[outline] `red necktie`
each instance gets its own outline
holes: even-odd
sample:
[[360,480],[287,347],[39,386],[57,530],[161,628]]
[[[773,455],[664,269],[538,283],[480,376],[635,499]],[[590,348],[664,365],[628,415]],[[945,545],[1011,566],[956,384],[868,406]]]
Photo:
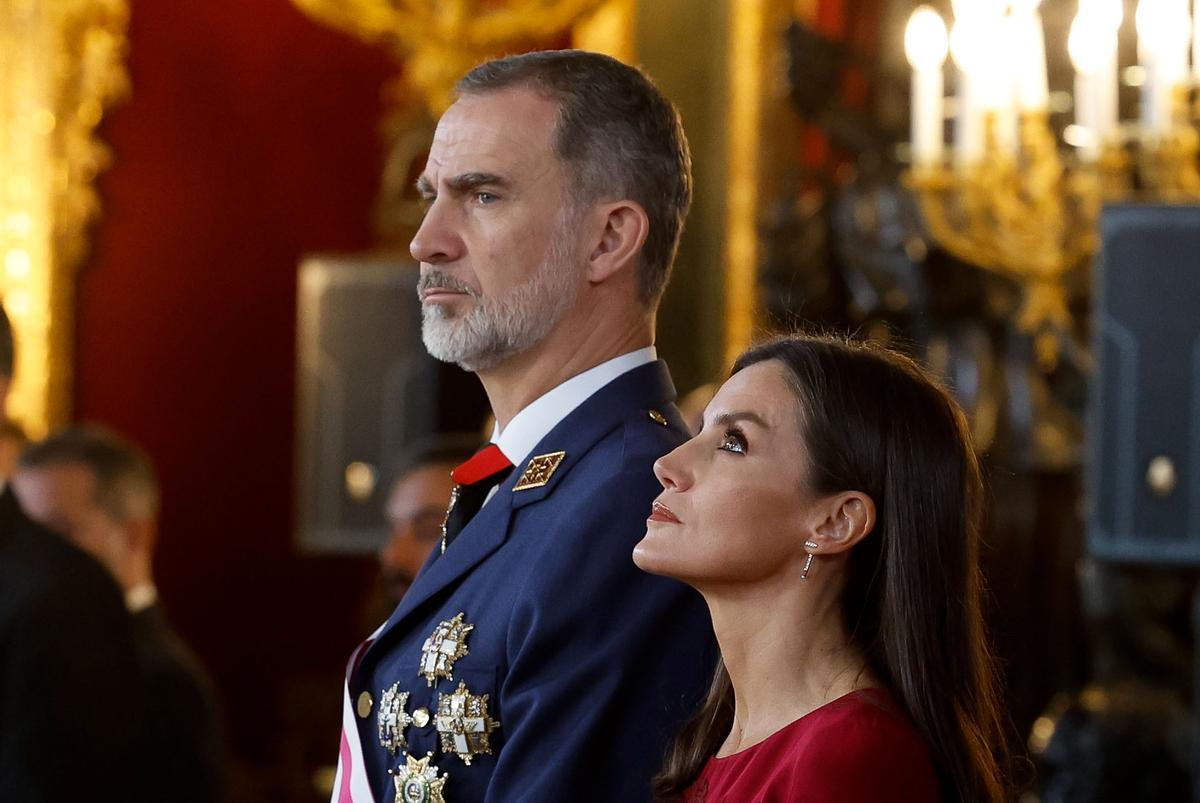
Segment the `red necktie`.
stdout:
[[448,546],[482,507],[490,491],[506,479],[514,466],[496,444],[490,444],[451,472],[451,477],[457,484],[453,494],[444,529],[443,550]]

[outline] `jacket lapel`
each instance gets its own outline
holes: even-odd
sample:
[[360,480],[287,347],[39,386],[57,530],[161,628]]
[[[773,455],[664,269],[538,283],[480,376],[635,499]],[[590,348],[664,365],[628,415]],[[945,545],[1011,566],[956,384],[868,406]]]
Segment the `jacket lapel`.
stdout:
[[[464,575],[498,549],[508,538],[514,509],[544,499],[591,447],[635,409],[667,405],[674,401],[675,391],[664,363],[660,361],[631,370],[611,382],[588,399],[556,426],[498,488],[497,492],[459,534],[443,555],[435,550],[379,634],[376,643],[429,599]],[[531,461],[540,455],[564,450],[566,455],[545,484],[531,490],[514,492]]]
[[443,555],[436,548],[390,618],[382,633],[387,632],[424,602],[463,575],[495,551],[507,540],[512,509],[512,487],[516,480],[515,470],[498,488],[496,493],[458,535]]

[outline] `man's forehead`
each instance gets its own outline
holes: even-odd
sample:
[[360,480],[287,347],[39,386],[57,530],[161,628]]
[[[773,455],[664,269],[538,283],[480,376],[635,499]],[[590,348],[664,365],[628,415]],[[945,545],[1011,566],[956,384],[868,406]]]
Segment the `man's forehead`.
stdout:
[[527,170],[533,165],[552,164],[554,130],[557,119],[557,107],[554,102],[529,89],[508,89],[480,94],[469,94],[458,99],[443,115],[437,126],[425,171],[426,180],[445,180],[463,172]]
[[33,481],[52,486],[56,489],[67,489],[85,491],[90,491],[96,483],[96,476],[89,466],[77,462],[53,462],[45,465],[33,467],[25,470],[28,475]]

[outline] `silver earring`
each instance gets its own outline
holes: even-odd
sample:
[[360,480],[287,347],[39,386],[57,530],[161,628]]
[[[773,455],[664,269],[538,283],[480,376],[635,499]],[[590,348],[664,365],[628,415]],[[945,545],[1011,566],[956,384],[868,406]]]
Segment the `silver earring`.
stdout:
[[[801,579],[806,581],[814,558],[813,552],[809,551],[806,561],[802,570]],[[819,544],[810,540],[805,542],[805,547],[810,550],[814,550],[819,548]]]

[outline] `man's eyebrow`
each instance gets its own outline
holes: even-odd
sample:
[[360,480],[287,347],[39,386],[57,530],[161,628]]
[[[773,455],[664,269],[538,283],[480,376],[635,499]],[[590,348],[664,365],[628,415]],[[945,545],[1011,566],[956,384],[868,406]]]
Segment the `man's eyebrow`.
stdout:
[[723,413],[716,416],[711,423],[714,426],[727,426],[742,421],[748,421],[755,424],[760,427],[766,429],[770,428],[766,421],[756,413],[749,411],[733,411],[731,412]]
[[483,172],[468,172],[454,177],[447,182],[450,188],[458,192],[468,192],[483,186],[494,186],[500,188],[506,187],[510,184],[504,177],[494,174]]
[[[510,183],[507,179],[496,174],[476,171],[458,175],[448,180],[447,184],[450,189],[457,193],[466,193],[484,186],[490,186],[500,188],[507,188]],[[424,197],[432,197],[436,195],[435,187],[426,176],[422,175],[416,180],[415,185],[417,192]]]

